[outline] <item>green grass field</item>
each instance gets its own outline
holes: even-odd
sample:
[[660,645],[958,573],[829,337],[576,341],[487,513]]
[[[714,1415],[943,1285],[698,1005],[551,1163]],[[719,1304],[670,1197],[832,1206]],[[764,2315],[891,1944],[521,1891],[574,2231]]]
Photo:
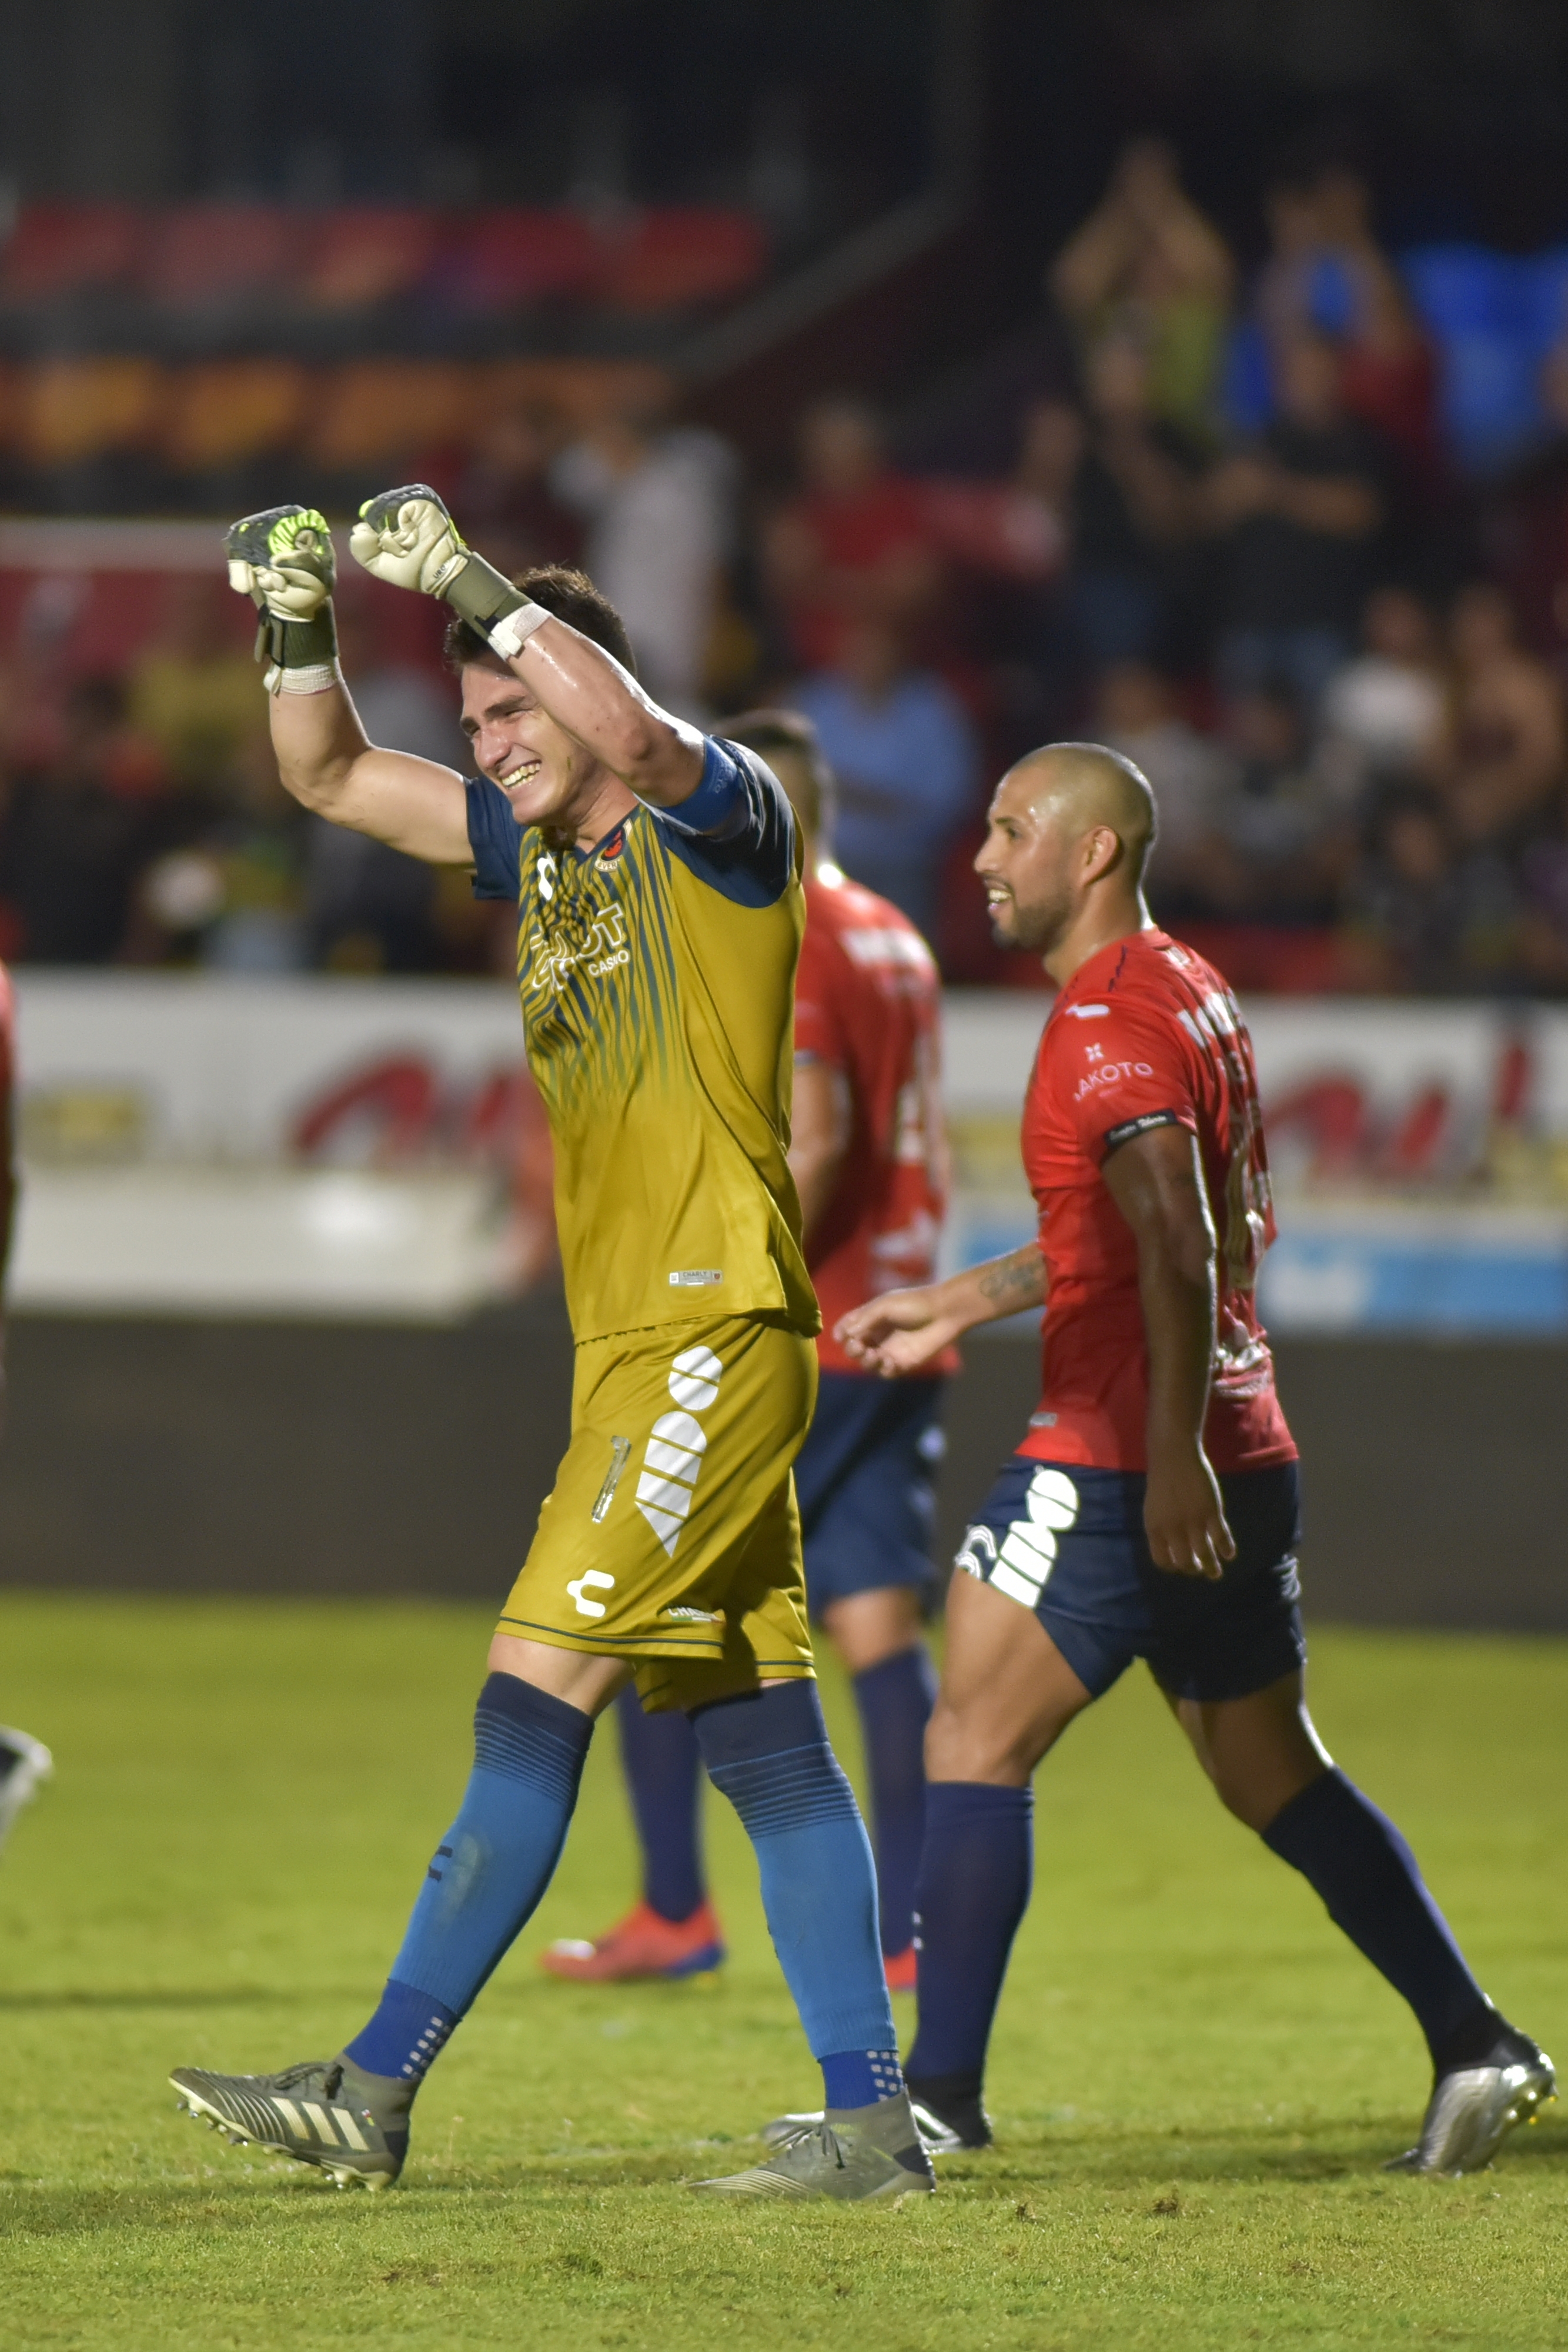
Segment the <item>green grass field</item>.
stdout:
[[[1422,2044],[1405,2011],[1331,1928],[1306,1886],[1218,1811],[1146,1685],[1130,1676],[1040,1776],[1036,1900],[1019,1942],[993,2056],[996,2151],[941,2166],[941,2195],[888,2210],[709,2207],[681,2184],[749,2159],[758,2122],[818,2088],[766,1938],[748,1853],[727,1807],[710,1808],[712,1869],[734,1956],[716,1985],[587,1990],[544,1979],[532,1958],[547,1938],[607,1925],[631,1887],[631,1842],[609,1733],[599,1742],[556,1886],[423,2092],[405,2185],[379,2199],[337,2192],[308,2170],[237,2153],[177,2114],[163,2078],[171,2063],[259,2069],[335,2050],[364,2017],[463,1781],[487,1622],[475,1610],[41,1598],[0,1596],[0,1714],[50,1741],[58,1779],[18,1825],[0,1869],[0,2347],[1113,2347],[1568,2345],[1568,2127],[1552,2119],[1508,2142],[1496,2171],[1452,2184],[1384,2177],[1379,2161],[1408,2144],[1427,2089]],[[1560,2055],[1568,2054],[1567,1644],[1325,1633],[1317,1642],[1315,1706],[1340,1760],[1402,1821],[1493,1996]],[[847,1761],[855,1747],[838,1683],[827,1694]]]

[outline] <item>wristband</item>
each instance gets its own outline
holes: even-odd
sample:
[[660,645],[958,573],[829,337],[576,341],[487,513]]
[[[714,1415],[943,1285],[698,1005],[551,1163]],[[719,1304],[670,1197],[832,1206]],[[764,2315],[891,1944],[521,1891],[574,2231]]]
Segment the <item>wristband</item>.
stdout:
[[442,583],[436,592],[469,626],[489,644],[494,628],[513,614],[531,610],[528,599],[492,564],[471,550],[463,549],[455,569],[443,575]]
[[271,695],[313,695],[344,683],[342,670],[335,657],[330,663],[304,667],[284,667],[277,664],[266,672],[263,682],[266,689]]
[[522,646],[545,621],[552,617],[548,609],[533,602],[524,602],[495,624],[488,632],[488,642],[492,651],[504,660],[511,660],[520,650]]
[[[256,660],[267,663],[267,691],[282,690],[269,682],[279,673],[337,669],[338,649],[333,607],[329,597],[313,617],[306,621],[287,618],[263,607],[255,646]],[[304,690],[319,691],[319,687]]]

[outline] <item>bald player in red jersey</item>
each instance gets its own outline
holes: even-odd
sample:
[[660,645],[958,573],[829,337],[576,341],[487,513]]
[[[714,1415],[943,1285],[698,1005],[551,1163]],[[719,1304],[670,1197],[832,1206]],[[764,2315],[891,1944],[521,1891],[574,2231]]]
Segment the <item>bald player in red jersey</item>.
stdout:
[[1297,1568],[1298,1465],[1255,1302],[1255,1277],[1274,1227],[1251,1043],[1237,1003],[1217,971],[1150,922],[1141,881],[1155,824],[1152,793],[1132,763],[1097,745],[1058,744],[1029,756],[998,787],[977,866],[999,942],[1035,950],[1059,990],[1029,1085],[1021,1142],[1040,1218],[1037,1242],[944,1283],[883,1297],[844,1317],[838,1333],[854,1360],[904,1378],[977,1324],[1044,1303],[1042,1400],[963,1543],[950,1596],[943,1681],[927,1742],[927,1830],[919,1878],[919,2031],[905,2068],[911,2097],[962,2147],[989,2141],[980,2087],[991,2021],[1030,1881],[1030,1775],[1071,1720],[1142,1656],[1224,1804],[1313,1885],[1335,1922],[1409,2004],[1427,2037],[1436,2081],[1419,2138],[1398,2168],[1449,2173],[1487,2164],[1508,2129],[1553,2095],[1552,2063],[1486,2000],[1395,1826],[1334,1767],[1306,1710]]
[[[0,1289],[3,1286],[10,1250],[16,1191],[14,1146],[15,1016],[14,992],[8,971],[0,964]],[[28,1733],[0,1725],[0,1844],[4,1843],[17,1813],[53,1771],[50,1751]],[[3,1381],[3,1326],[0,1322],[0,1384]]]
[[[947,1153],[940,1099],[940,982],[934,957],[900,909],[844,877],[822,854],[831,831],[831,781],[809,721],[792,713],[762,711],[727,724],[728,737],[763,754],[789,794],[806,838],[806,929],[796,982],[795,1087],[790,1165],[801,1200],[807,1261],[822,1311],[819,1396],[811,1429],[795,1466],[810,1606],[849,1668],[860,1716],[871,1790],[884,1962],[894,1990],[914,1990],[913,1903],[925,1808],[922,1747],[936,1685],[922,1626],[934,1592],[930,1549],[943,1378],[958,1364],[950,1349],[890,1386],[856,1362],[831,1336],[831,1324],[879,1292],[931,1280],[947,1197]],[[644,1717],[633,1696],[618,1703],[622,1756],[643,1854],[643,1900],[597,1942],[563,1940],[540,1956],[547,1971],[583,1982],[706,1972],[724,1958],[723,1935],[704,1885],[697,1827],[698,1758],[684,1717]]]

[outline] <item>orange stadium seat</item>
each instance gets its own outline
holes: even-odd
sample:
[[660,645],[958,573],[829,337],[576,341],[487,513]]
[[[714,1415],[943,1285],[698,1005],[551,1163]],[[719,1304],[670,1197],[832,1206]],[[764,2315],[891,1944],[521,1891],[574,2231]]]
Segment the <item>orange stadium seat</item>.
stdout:
[[141,275],[143,288],[154,301],[171,310],[198,308],[242,298],[276,286],[284,278],[296,254],[297,218],[278,208],[254,205],[206,204],[178,207],[164,215],[153,232]]
[[768,257],[765,235],[758,222],[744,214],[702,208],[674,208],[645,213],[614,252],[598,284],[599,298],[612,307],[643,314],[681,310],[734,296],[754,285],[764,274]]
[[165,371],[147,358],[119,357],[50,361],[26,371],[20,385],[14,440],[18,451],[29,463],[41,467],[83,462],[111,449],[126,448],[148,441],[158,424],[166,385]]
[[329,470],[399,457],[438,443],[466,437],[484,400],[478,371],[455,363],[389,361],[355,362],[331,372],[322,380],[307,447],[314,463]]
[[351,206],[323,215],[311,224],[298,295],[308,305],[323,309],[351,310],[367,308],[408,291],[427,270],[437,242],[438,220],[431,212],[408,208]]
[[450,226],[432,266],[429,283],[443,300],[464,310],[509,310],[545,300],[562,300],[587,291],[601,267],[601,250],[592,227],[580,215],[563,210],[499,209],[475,213]]
[[42,302],[116,283],[132,276],[146,241],[146,219],[132,206],[121,204],[45,205],[25,205],[0,257],[0,299],[14,302]]
[[199,472],[243,462],[289,441],[305,413],[309,379],[302,366],[286,360],[253,360],[197,364],[172,373],[160,435],[163,457],[177,472]]

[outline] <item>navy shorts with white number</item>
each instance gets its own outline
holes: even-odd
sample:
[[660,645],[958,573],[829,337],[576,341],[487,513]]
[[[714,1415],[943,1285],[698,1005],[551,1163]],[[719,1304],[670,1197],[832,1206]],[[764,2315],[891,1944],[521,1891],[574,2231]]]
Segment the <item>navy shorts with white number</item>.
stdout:
[[1163,1689],[1180,1698],[1210,1701],[1244,1696],[1298,1669],[1306,1660],[1295,1552],[1299,1538],[1299,1477],[1295,1462],[1223,1475],[1218,1480],[1238,1553],[1218,1582],[1161,1570],[1152,1561],[1143,1526],[1144,1475],[1042,1462],[1015,1454],[1000,1472],[977,1521],[969,1528],[955,1565],[1033,1610],[1069,1664],[1096,1697],[1105,1692],[1135,1658],[1145,1657]]
[[930,1587],[935,1582],[931,1550],[936,1472],[944,1446],[938,1418],[944,1381],[939,1378],[883,1381],[873,1376],[828,1370],[821,1373],[814,1419],[794,1466],[810,1609],[816,1620],[830,1601],[886,1586]]

